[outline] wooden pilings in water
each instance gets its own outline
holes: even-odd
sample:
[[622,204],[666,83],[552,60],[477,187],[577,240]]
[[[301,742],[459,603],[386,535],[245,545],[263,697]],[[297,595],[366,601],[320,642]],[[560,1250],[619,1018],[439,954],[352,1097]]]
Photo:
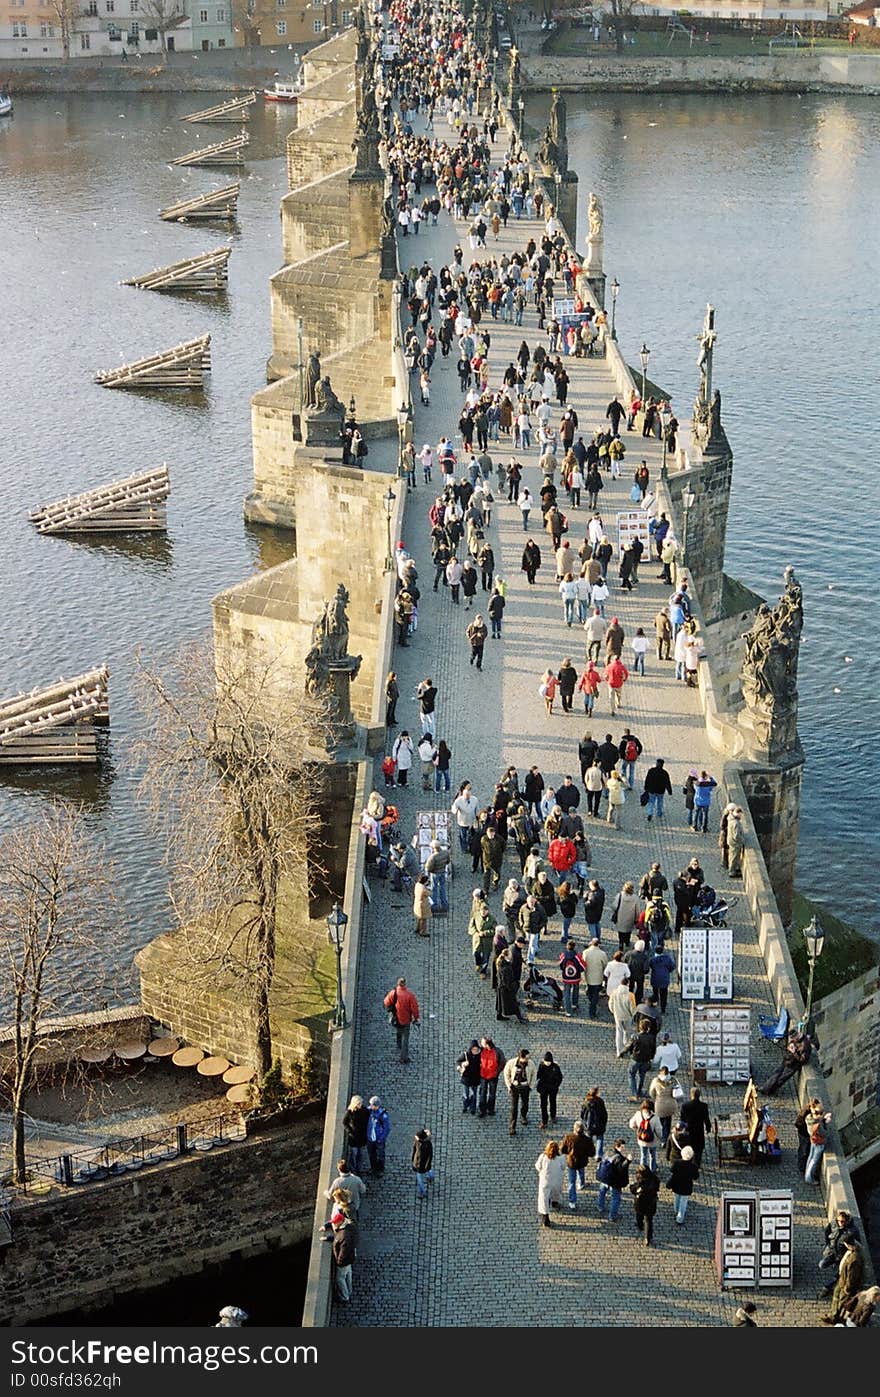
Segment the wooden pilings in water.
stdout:
[[156,532],[166,529],[166,502],[171,489],[167,466],[163,466],[40,507],[29,516],[40,534],[54,534],[126,532]]
[[223,103],[184,116],[179,119],[189,123],[206,123],[245,122],[250,119],[250,107],[256,103],[256,92],[252,91],[245,96],[230,99]]
[[159,215],[162,220],[183,222],[205,220],[220,220],[231,221],[235,219],[240,188],[240,181],[197,197],[182,201],[161,210]]
[[75,763],[96,763],[98,759],[95,725],[109,722],[108,684],[109,672],[106,667],[99,667],[68,680],[61,678],[55,684],[0,702],[0,765]]
[[225,246],[192,258],[177,262],[138,277],[125,280],[124,285],[164,292],[186,291],[211,293],[225,291],[228,280],[228,263],[231,247]]
[[244,163],[242,152],[249,143],[249,135],[243,130],[237,135],[216,143],[196,149],[169,162],[173,166],[230,166],[241,167]]
[[128,389],[203,388],[204,373],[210,372],[210,334],[199,337],[163,352],[95,375],[95,382],[109,388]]

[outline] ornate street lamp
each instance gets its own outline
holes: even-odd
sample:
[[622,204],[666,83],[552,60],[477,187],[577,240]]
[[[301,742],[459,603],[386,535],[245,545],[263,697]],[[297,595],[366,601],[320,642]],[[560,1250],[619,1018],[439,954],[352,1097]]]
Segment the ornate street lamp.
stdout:
[[383,503],[386,514],[387,536],[387,553],[385,563],[385,572],[394,571],[394,562],[391,545],[391,521],[397,496],[390,487],[383,497]]
[[349,917],[336,901],[326,919],[328,928],[328,940],[335,950],[337,958],[337,983],[336,1002],[332,1023],[335,1029],[345,1029],[347,1025],[347,1016],[342,991],[341,959]]
[[642,391],[641,395],[642,411],[644,415],[646,407],[646,379],[648,364],[651,352],[644,341],[639,353],[642,370]]
[[819,925],[814,915],[803,931],[809,970],[808,987],[803,1028],[805,1032],[809,1032],[812,1008],[815,968],[824,948],[825,933]]
[[522,137],[524,128],[524,119],[525,101],[521,96],[518,101],[519,133],[520,137]]
[[620,285],[618,281],[615,277],[610,286],[612,301],[611,341],[617,340],[615,324],[616,314],[616,304],[620,289]]
[[686,484],[681,495],[684,512],[682,544],[682,568],[687,568],[688,525],[689,513],[695,502],[696,496],[690,484]]

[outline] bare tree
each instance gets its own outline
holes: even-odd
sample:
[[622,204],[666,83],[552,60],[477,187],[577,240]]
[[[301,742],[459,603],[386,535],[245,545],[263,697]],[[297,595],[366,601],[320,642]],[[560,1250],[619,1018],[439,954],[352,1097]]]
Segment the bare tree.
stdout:
[[82,994],[83,963],[101,939],[98,927],[108,908],[109,870],[100,850],[94,847],[86,834],[81,808],[58,803],[49,807],[38,819],[7,834],[0,843],[0,959],[6,968],[7,991],[12,1003],[13,1054],[9,1069],[12,1128],[13,1182],[26,1182],[25,1111],[27,1098],[34,1085],[40,1055],[51,1043],[51,1021],[72,1007],[73,996]]
[[70,57],[71,41],[75,26],[75,22],[81,15],[83,11],[79,0],[51,0],[52,10],[54,17],[58,24],[62,43],[63,58],[66,62]]
[[138,17],[143,16],[145,27],[156,29],[160,39],[163,58],[167,59],[167,34],[185,24],[189,18],[182,0],[142,0],[142,6]]
[[614,32],[616,49],[618,53],[622,53],[625,47],[624,38],[627,28],[637,27],[633,17],[636,10],[642,7],[641,0],[608,0],[609,11],[606,17]]
[[270,1013],[276,969],[278,916],[285,883],[298,884],[307,896],[318,865],[320,767],[305,761],[309,738],[319,733],[326,717],[321,701],[305,696],[300,669],[292,672],[277,661],[229,663],[219,669],[208,646],[185,647],[165,674],[150,670],[139,660],[149,731],[139,750],[144,769],[142,788],[167,837],[170,891],[180,943],[195,985],[224,988],[237,1007],[261,1077],[271,1069],[273,1058]]
[[256,47],[260,45],[261,37],[261,18],[258,12],[257,0],[233,0],[232,11],[234,24],[240,28],[243,35],[244,47]]

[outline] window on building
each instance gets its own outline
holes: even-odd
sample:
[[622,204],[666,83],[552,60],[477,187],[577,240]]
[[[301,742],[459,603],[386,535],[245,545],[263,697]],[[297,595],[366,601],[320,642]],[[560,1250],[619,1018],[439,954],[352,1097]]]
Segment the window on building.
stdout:
[[341,13],[341,23],[343,26],[348,25],[351,21],[351,16],[350,11],[343,9]]
[[112,14],[115,10],[115,0],[106,0],[106,4],[105,6],[107,14]]
[[81,49],[87,52],[90,48],[90,35],[85,32],[80,34]]
[[129,37],[132,42],[136,43],[139,41],[140,31],[139,21],[131,21],[129,25]]
[[98,13],[97,0],[90,0],[86,10],[87,16],[96,17]]
[[199,21],[204,24],[208,22],[208,9],[203,9],[199,11]]
[[287,35],[287,25],[286,21],[280,21],[276,23],[276,32],[278,36],[283,37]]
[[320,18],[313,21],[313,33],[320,34],[323,30],[323,22]]
[[287,4],[287,0],[276,0],[276,9],[285,9]]
[[221,37],[222,38],[218,38],[217,45],[218,43],[218,48],[226,47],[226,39]]
[[122,36],[120,30],[114,25],[108,26],[108,40],[111,42],[119,42]]
[[133,14],[137,13],[139,9],[139,0],[130,0],[130,13]]
[[226,12],[224,8],[218,8],[216,11],[216,20],[221,23],[226,21]]
[[41,22],[40,27],[40,35],[43,39],[49,37],[48,30],[48,26],[45,22]]

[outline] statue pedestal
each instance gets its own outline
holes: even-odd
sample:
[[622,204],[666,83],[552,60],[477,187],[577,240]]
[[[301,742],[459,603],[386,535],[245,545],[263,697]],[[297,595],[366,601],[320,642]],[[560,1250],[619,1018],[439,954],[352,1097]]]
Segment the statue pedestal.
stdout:
[[304,443],[310,447],[332,445],[338,448],[343,427],[344,417],[344,409],[340,408],[338,412],[334,410],[328,411],[317,411],[313,409],[306,409],[301,419],[301,429]]

